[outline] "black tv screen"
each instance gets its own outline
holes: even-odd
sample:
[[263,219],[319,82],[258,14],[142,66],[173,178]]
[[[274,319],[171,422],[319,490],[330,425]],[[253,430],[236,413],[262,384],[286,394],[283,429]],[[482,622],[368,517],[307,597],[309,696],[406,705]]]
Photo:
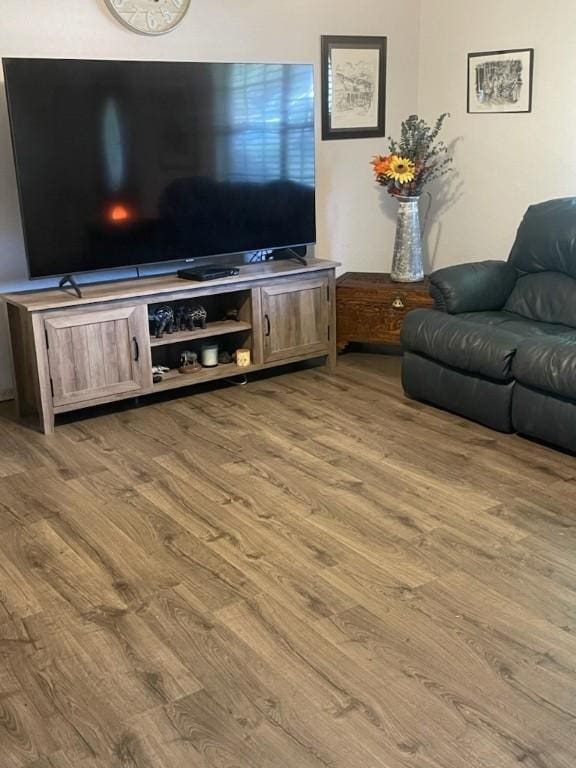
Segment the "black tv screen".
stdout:
[[35,278],[308,244],[315,241],[315,198],[313,69],[311,65],[142,62],[28,59],[4,59],[4,70],[24,232],[30,277]]

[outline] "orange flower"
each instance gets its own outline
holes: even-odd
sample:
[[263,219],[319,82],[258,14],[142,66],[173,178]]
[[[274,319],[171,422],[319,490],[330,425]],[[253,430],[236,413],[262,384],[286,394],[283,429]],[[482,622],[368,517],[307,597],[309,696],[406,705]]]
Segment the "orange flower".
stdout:
[[390,169],[390,164],[391,156],[385,156],[377,155],[372,158],[371,163],[373,165],[374,171],[376,177],[381,176],[386,176]]

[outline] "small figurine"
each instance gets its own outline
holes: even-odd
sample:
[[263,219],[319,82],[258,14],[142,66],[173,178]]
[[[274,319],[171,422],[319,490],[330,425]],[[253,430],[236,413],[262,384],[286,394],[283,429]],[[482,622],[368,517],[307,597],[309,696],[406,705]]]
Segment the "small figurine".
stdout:
[[225,349],[221,349],[218,354],[218,363],[224,365],[233,363],[232,355]]
[[173,308],[167,305],[156,308],[153,312],[149,314],[149,321],[152,327],[152,332],[155,334],[156,338],[162,338],[165,331],[170,334],[174,332],[175,328],[175,321]]
[[230,320],[238,322],[240,319],[240,308],[231,308],[226,311],[223,320]]
[[192,331],[199,327],[205,330],[207,323],[207,312],[205,308],[198,304],[194,305],[182,305],[176,309],[176,326],[179,331],[185,330]]
[[152,366],[153,383],[158,383],[162,382],[164,374],[169,372],[169,368],[164,366],[158,365],[158,366]]
[[183,351],[180,356],[180,365],[179,372],[182,374],[194,373],[202,368],[198,362],[198,356],[196,352],[190,351]]

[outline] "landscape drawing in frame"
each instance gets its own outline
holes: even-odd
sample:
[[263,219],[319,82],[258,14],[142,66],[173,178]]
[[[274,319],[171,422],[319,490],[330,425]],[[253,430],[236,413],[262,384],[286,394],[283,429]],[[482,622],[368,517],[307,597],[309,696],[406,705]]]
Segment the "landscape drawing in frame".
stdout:
[[322,140],[383,137],[385,133],[386,55],[386,37],[363,36],[321,36],[322,111]]
[[527,113],[532,111],[532,91],[534,56],[534,49],[529,48],[468,54],[468,97],[467,111],[474,114],[489,113]]

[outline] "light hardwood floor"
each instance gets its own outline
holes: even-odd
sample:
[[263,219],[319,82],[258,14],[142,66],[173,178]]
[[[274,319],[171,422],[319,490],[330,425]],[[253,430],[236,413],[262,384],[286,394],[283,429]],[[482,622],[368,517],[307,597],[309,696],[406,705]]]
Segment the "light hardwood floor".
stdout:
[[61,426],[47,438],[20,427],[0,408],[0,768],[573,768],[576,764],[576,459],[513,436],[504,436],[402,397],[396,359],[347,354],[334,373],[312,369],[125,411],[121,410]]

